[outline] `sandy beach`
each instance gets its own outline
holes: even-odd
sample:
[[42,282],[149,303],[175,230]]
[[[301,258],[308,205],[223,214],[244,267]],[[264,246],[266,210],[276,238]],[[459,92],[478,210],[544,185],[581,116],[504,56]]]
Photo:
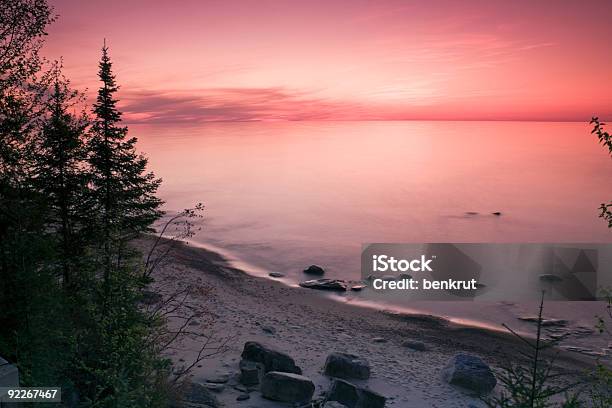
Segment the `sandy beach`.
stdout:
[[[205,384],[211,378],[229,374],[229,381],[212,392],[221,404],[231,407],[270,407],[291,406],[263,399],[258,391],[250,392],[247,401],[236,401],[245,390],[238,384],[240,354],[246,341],[257,341],[290,355],[316,386],[315,397],[329,389],[330,379],[322,374],[326,357],[333,351],[349,352],[367,360],[371,368],[371,379],[354,382],[385,396],[389,407],[453,407],[484,406],[475,395],[466,390],[448,384],[441,377],[441,371],[453,356],[461,352],[481,357],[495,371],[506,359],[506,354],[514,355],[523,347],[518,340],[507,333],[460,325],[429,315],[409,315],[360,307],[335,301],[308,289],[289,287],[273,280],[253,276],[233,267],[219,254],[200,248],[191,247],[180,243],[163,265],[156,270],[154,289],[164,296],[190,286],[196,288],[187,299],[188,303],[206,310],[201,319],[191,323],[191,330],[212,335],[214,344],[225,344],[224,350],[200,362],[192,371],[192,381]],[[199,343],[187,339],[172,352],[172,359],[180,365],[187,364],[195,358],[200,347]],[[594,363],[594,358],[573,353],[561,352],[558,362],[569,369],[583,370]],[[407,340],[421,341],[426,345],[427,351],[417,351],[405,346]],[[144,248],[152,242],[149,237],[138,242]]]

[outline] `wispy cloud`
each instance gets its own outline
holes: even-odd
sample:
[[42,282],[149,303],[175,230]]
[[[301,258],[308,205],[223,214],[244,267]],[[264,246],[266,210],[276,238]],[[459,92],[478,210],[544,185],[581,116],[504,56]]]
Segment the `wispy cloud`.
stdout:
[[127,122],[168,123],[178,122],[185,123],[194,123],[216,121],[244,121],[345,119],[352,115],[356,107],[352,104],[328,101],[311,97],[305,94],[280,88],[211,88],[188,92],[135,90],[123,92],[121,106]]

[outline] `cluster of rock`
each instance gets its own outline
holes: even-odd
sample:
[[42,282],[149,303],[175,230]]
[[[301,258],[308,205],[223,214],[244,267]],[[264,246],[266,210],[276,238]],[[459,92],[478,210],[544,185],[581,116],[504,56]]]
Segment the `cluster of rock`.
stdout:
[[[546,318],[542,317],[541,321],[542,335],[542,339],[552,343],[559,344],[561,348],[568,351],[582,354],[594,357],[605,358],[612,355],[612,345],[598,349],[575,345],[567,344],[573,339],[578,339],[590,336],[596,331],[593,328],[585,326],[580,326],[571,327],[569,321],[564,319]],[[539,316],[519,316],[519,320],[531,323],[537,325],[540,320]]]
[[321,278],[323,279],[307,280],[309,281],[300,282],[300,286],[305,288],[323,290],[338,291],[343,292],[347,290],[347,282],[343,280],[335,279],[331,279]]
[[[367,360],[359,356],[348,353],[334,352],[328,355],[323,368],[323,374],[331,379],[330,388],[314,400],[315,385],[311,379],[303,375],[302,370],[289,355],[258,342],[248,341],[244,345],[239,365],[240,371],[235,388],[242,392],[237,398],[239,402],[250,398],[249,392],[259,391],[263,398],[302,407],[343,408],[385,408],[386,397],[365,387],[355,384],[352,380],[361,384],[370,378],[371,369]],[[491,369],[480,358],[465,354],[458,354],[452,358],[442,372],[442,378],[449,383],[482,394],[489,393],[496,386],[496,379]],[[208,379],[206,384],[191,383],[184,392],[184,402],[182,407],[220,407],[218,401],[210,391],[220,392],[231,377],[227,374]],[[406,346],[419,351],[428,350],[423,343],[416,341],[407,341]]]
[[[348,281],[340,279],[321,278],[308,280],[300,282],[299,285],[305,288],[330,291],[345,292],[350,289],[352,291],[360,291],[367,287],[376,277],[371,275],[362,281]],[[380,278],[385,281],[398,281],[412,278],[411,274],[403,273],[396,276],[394,275],[387,275],[379,277]],[[322,276],[325,272],[324,269],[316,265],[312,265],[302,271],[306,274]],[[484,285],[480,284],[476,284],[483,288]],[[273,273],[268,274],[274,277]]]
[[246,342],[241,356],[240,369],[240,382],[247,386],[254,386],[259,385],[263,397],[277,401],[295,403],[308,403],[312,398],[315,388],[314,383],[308,378],[302,375],[302,370],[289,355],[257,342]]
[[339,404],[344,407],[353,408],[369,407],[374,408],[382,408],[385,406],[386,398],[379,394],[366,388],[360,387],[346,380],[367,380],[370,376],[370,367],[368,361],[353,354],[336,352],[330,354],[326,360],[324,368],[324,374],[329,377],[334,378],[330,390],[325,394],[326,408],[331,401]]
[[[344,353],[330,353],[322,370],[332,381],[329,389],[318,398],[314,399],[315,386],[313,381],[302,374],[302,370],[289,355],[261,343],[249,341],[245,343],[239,364],[240,372],[238,379],[239,385],[233,387],[243,391],[237,398],[238,402],[249,399],[249,392],[260,391],[263,398],[302,407],[313,406],[331,408],[384,408],[386,397],[366,388],[353,384],[349,380],[367,380],[370,376],[370,366],[366,360],[355,355]],[[212,386],[217,385],[221,387],[229,380],[229,376],[208,379],[206,384],[190,383],[183,392],[182,407],[220,407],[218,400],[211,392],[219,391],[223,389]]]
[[[349,289],[353,291],[360,291],[367,286],[363,282],[353,283],[340,279],[318,278],[300,282],[300,286],[305,288],[330,291],[345,292]],[[325,270],[321,267],[317,265],[311,265],[303,270],[304,274],[322,276],[325,274]]]
[[[246,342],[242,355],[240,381],[246,385],[260,384],[260,390],[263,397],[272,400],[281,402],[305,405],[310,403],[314,394],[315,386],[312,380],[302,375],[302,371],[290,356],[286,354],[256,342]],[[374,392],[349,383],[346,379],[368,379],[370,375],[370,368],[367,361],[354,355],[343,353],[333,353],[328,356],[324,368],[325,375],[335,378],[331,387],[324,397],[325,402],[335,402],[347,408],[368,407],[375,408],[384,407],[386,398]]]

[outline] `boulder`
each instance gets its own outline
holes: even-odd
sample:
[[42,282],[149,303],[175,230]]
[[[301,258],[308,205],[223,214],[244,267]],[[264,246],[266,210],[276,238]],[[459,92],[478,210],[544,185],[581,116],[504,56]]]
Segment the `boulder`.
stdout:
[[19,387],[19,370],[15,365],[9,364],[9,362],[0,357],[0,387]]
[[322,290],[341,291],[343,292],[347,290],[347,286],[346,282],[342,280],[332,279],[316,279],[314,280],[305,281],[298,284],[302,287],[306,288]]
[[348,408],[384,408],[386,401],[385,397],[373,391],[358,387],[344,380],[335,379],[327,395],[327,401],[334,401],[342,404]]
[[250,397],[251,396],[247,393],[245,393],[238,395],[239,396],[235,399],[238,401],[244,401],[249,399]]
[[246,360],[241,360],[239,366],[241,371],[240,378],[240,383],[247,386],[259,384],[260,380],[260,372],[263,368],[257,363],[252,361]]
[[364,359],[352,354],[335,352],[329,355],[326,360],[324,368],[324,374],[331,377],[335,377],[347,379],[360,379],[364,380],[370,378],[370,370],[369,363]]
[[311,265],[302,271],[306,274],[316,275],[320,275],[318,276],[324,275],[325,271],[323,268],[317,265]]
[[277,272],[270,272],[269,275],[270,277],[277,278],[281,278],[285,276],[283,273]]
[[296,365],[294,360],[287,354],[276,350],[257,342],[250,341],[245,343],[243,351],[241,355],[243,359],[248,360],[262,364],[265,372],[276,371],[290,373],[301,374],[302,370]]
[[352,285],[350,288],[350,290],[355,291],[360,291],[366,288],[367,286],[368,285],[359,284],[355,284],[357,285]]
[[265,374],[262,381],[261,392],[263,397],[271,400],[290,403],[306,403],[310,402],[315,389],[313,382],[308,378],[297,374],[282,372],[272,371]]
[[211,391],[201,384],[193,382],[189,382],[183,389],[182,400],[187,403],[191,404],[195,404],[199,406],[215,408],[220,407],[220,405],[217,399],[211,392]]
[[427,346],[423,342],[414,340],[407,340],[402,343],[402,346],[418,351],[425,351],[427,350]]
[[323,406],[323,408],[347,408],[345,405],[340,403],[336,401],[327,401]]
[[495,377],[489,366],[478,357],[466,354],[456,354],[449,362],[443,370],[442,375],[444,380],[451,384],[456,385],[481,394],[487,394],[495,387],[496,383]]

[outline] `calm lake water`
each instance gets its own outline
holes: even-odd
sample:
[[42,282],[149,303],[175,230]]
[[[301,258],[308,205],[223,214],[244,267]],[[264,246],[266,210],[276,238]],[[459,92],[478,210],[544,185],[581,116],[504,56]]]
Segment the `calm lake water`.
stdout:
[[[139,147],[150,157],[150,167],[165,181],[160,191],[168,210],[179,210],[202,201],[207,207],[204,229],[195,239],[199,243],[221,249],[233,258],[245,263],[256,273],[283,272],[294,282],[304,278],[300,270],[313,263],[326,267],[328,277],[360,279],[360,244],[368,242],[612,242],[612,235],[598,215],[598,204],[612,198],[612,161],[584,123],[488,122],[276,122],[272,123],[212,123],[197,127],[151,126],[131,126],[132,134],[140,138]],[[496,211],[502,212],[502,216],[491,215]]]

